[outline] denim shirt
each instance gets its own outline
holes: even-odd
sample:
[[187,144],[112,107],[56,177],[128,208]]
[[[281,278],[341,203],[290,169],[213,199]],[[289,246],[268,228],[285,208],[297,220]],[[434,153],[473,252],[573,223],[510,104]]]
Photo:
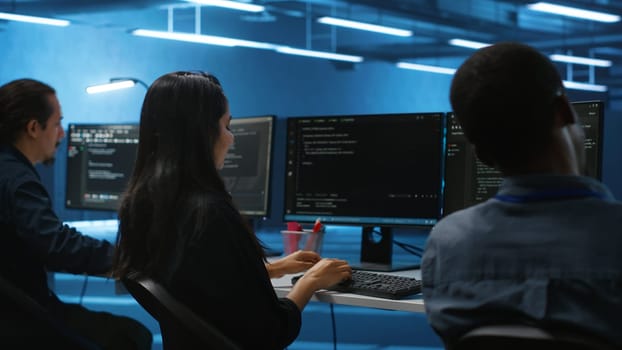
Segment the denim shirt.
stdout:
[[534,175],[505,178],[496,196],[483,203],[454,213],[441,220],[431,231],[422,261],[423,293],[428,320],[444,341],[451,342],[467,331],[479,325],[519,322],[528,322],[546,326],[575,327],[600,336],[618,345],[622,345],[620,322],[622,318],[622,212],[622,203],[615,201],[608,189],[598,181],[587,177],[548,175]]
[[44,306],[53,307],[50,303],[59,302],[47,285],[47,271],[60,271],[74,273],[84,273],[99,274],[107,272],[111,268],[112,244],[102,241],[83,235],[67,225],[63,225],[52,209],[49,195],[41,182],[38,174],[28,159],[15,148],[10,146],[0,146],[0,275],[24,291]]

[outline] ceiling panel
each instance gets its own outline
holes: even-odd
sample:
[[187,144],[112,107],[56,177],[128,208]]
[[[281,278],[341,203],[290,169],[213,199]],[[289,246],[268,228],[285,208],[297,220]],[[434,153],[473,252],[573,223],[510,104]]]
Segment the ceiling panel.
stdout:
[[[511,0],[494,1],[490,0],[303,0],[295,1],[273,0],[255,0],[253,3],[266,5],[266,12],[257,14],[203,7],[201,16],[217,15],[221,18],[236,24],[240,29],[235,35],[243,35],[247,26],[252,38],[244,37],[240,39],[264,40],[281,44],[360,55],[369,60],[384,60],[393,62],[403,60],[414,61],[433,58],[467,57],[473,50],[449,46],[448,39],[461,38],[490,43],[509,40],[525,42],[547,54],[562,53],[611,59],[614,67],[593,69],[592,75],[586,67],[572,66],[575,78],[593,76],[596,83],[608,83],[611,89],[622,89],[622,72],[617,68],[622,62],[622,23],[601,23],[539,13],[525,7],[531,1]],[[194,9],[182,10],[189,3],[179,0],[114,0],[110,1],[88,0],[0,0],[0,11],[75,19],[87,24],[135,28],[138,22],[130,16],[113,16],[114,11],[137,11],[154,16],[160,24],[158,29],[166,28],[168,6],[176,9],[175,28],[193,28]],[[318,17],[328,15],[413,30],[414,36],[406,38],[333,27],[314,22]],[[622,0],[566,0],[555,3],[622,15]],[[203,34],[214,34],[215,29],[202,26]],[[560,71],[570,67],[561,63]]]

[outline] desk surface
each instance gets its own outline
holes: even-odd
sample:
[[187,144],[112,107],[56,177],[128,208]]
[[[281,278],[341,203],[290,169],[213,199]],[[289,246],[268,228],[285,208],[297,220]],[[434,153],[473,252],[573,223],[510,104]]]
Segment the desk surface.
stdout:
[[[311,300],[329,303],[356,306],[393,310],[423,313],[425,312],[422,295],[418,294],[407,298],[397,300],[365,296],[356,294],[336,292],[334,291],[321,290],[316,292]],[[285,297],[292,288],[291,279],[294,275],[286,275],[277,279],[272,279],[272,283],[276,292],[279,297]],[[420,278],[420,270],[406,270],[408,271],[392,272],[388,274],[392,274],[410,277]]]
[[[396,300],[366,296],[355,294],[323,290],[316,292],[312,300],[329,303],[365,307],[421,313],[425,312],[424,306],[421,294],[402,299]],[[114,241],[118,224],[116,220],[93,220],[95,221],[74,222],[70,223],[84,232],[98,238]],[[344,232],[333,233],[334,245],[330,239],[325,240],[324,246],[328,256],[336,256],[344,258],[341,254],[345,249],[359,248],[360,233],[348,234]],[[276,293],[280,297],[285,297],[291,289],[291,278],[295,275],[287,275],[277,279],[271,279]],[[396,272],[386,272],[389,274],[393,274],[416,278],[420,279],[420,270],[407,270]],[[271,236],[264,236],[264,240],[278,248],[281,238],[280,234]],[[117,294],[123,294],[127,293],[120,283],[114,283],[118,286]],[[269,261],[278,259],[280,257],[269,257]],[[349,252],[349,255],[357,255],[359,252]],[[340,228],[335,227],[330,230],[336,231]],[[411,262],[412,258],[406,262]]]

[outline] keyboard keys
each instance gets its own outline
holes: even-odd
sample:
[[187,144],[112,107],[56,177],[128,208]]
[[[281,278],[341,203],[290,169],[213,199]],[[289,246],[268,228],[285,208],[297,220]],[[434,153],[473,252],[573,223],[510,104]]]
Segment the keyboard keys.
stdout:
[[[339,283],[329,288],[330,290],[391,299],[400,299],[412,295],[417,294],[421,292],[421,281],[414,278],[393,275],[387,274],[354,270],[351,279]],[[294,284],[300,276],[292,277],[292,284]]]
[[328,289],[338,291],[384,298],[397,299],[416,294],[421,293],[421,281],[414,278],[378,273],[355,270],[353,272],[352,279],[342,282]]

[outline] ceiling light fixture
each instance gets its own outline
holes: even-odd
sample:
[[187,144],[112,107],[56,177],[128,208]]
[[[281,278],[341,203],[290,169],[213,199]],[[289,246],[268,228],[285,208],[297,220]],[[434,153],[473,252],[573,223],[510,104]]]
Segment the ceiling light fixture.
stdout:
[[222,46],[231,47],[235,46],[269,50],[273,50],[280,53],[312,57],[351,62],[362,62],[363,58],[360,56],[347,55],[330,52],[307,50],[294,48],[275,44],[223,37],[197,34],[187,33],[180,33],[164,31],[159,31],[140,29],[136,29],[131,32],[133,35],[171,40]]
[[105,92],[133,87],[137,84],[141,85],[148,89],[147,84],[140,80],[135,78],[111,78],[109,83],[93,85],[86,88],[86,92],[90,94],[100,93]]
[[226,8],[244,11],[251,12],[262,12],[265,10],[265,6],[253,4],[247,3],[243,3],[234,1],[220,0],[185,0],[185,1],[201,5],[213,6]]
[[613,63],[609,60],[590,58],[575,56],[556,54],[554,54],[549,56],[551,60],[558,62],[572,63],[577,64],[592,66],[605,67],[610,67]]
[[285,54],[296,55],[334,60],[350,62],[357,63],[363,61],[363,57],[359,56],[341,54],[330,52],[310,50],[300,49],[290,47],[286,46],[280,46],[276,48],[277,52]]
[[63,20],[41,17],[29,16],[25,15],[21,15],[10,13],[0,12],[0,19],[14,21],[25,22],[30,23],[50,25],[57,26],[69,26],[71,22],[67,20]]
[[138,36],[148,37],[196,43],[223,46],[232,47],[236,46],[253,48],[274,50],[277,46],[273,44],[261,42],[238,39],[225,37],[188,33],[184,33],[141,29],[131,30],[131,34]]
[[593,84],[587,83],[583,83],[571,81],[564,80],[563,83],[565,88],[568,89],[583,90],[587,91],[600,92],[606,92],[609,88],[605,85]]
[[462,39],[456,38],[449,40],[449,44],[453,46],[466,47],[464,48],[478,49],[492,45],[493,44]]
[[317,19],[318,24],[319,23],[349,28],[363,30],[392,35],[404,37],[409,37],[413,35],[412,31],[408,30],[378,25],[355,21],[343,19],[332,17],[321,17]]
[[527,8],[531,10],[577,18],[609,23],[619,22],[621,18],[617,15],[594,11],[559,5],[546,2],[539,2],[527,5]]
[[407,69],[422,71],[435,73],[453,75],[456,71],[456,69],[436,66],[427,65],[411,63],[407,62],[399,62],[395,65],[400,68]]

